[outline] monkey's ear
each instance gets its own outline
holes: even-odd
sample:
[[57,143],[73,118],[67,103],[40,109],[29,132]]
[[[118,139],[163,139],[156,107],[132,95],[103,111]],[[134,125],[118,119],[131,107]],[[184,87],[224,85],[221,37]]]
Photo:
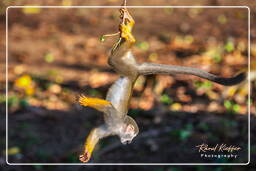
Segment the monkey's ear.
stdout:
[[124,121],[127,125],[130,124],[134,127],[135,136],[136,135],[139,133],[139,129],[137,124],[135,120],[131,117],[130,116],[126,116],[124,120]]

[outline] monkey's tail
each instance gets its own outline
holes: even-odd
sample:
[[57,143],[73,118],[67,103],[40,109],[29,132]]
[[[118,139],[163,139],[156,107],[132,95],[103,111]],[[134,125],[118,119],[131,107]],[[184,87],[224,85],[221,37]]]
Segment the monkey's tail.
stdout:
[[138,66],[138,68],[139,74],[143,75],[160,74],[183,74],[194,75],[211,81],[224,85],[229,86],[237,84],[243,81],[246,77],[246,73],[243,72],[233,77],[228,78],[220,77],[202,70],[196,69],[196,68],[180,66],[168,65],[158,64],[148,63],[144,63]]

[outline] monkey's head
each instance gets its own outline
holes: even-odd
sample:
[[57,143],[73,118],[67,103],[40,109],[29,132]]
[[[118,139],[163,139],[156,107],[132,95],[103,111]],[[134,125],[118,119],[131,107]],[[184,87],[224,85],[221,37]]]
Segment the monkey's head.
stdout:
[[139,129],[136,122],[129,116],[126,116],[120,130],[119,135],[121,143],[124,144],[131,143],[131,142],[136,135],[138,134],[139,130]]

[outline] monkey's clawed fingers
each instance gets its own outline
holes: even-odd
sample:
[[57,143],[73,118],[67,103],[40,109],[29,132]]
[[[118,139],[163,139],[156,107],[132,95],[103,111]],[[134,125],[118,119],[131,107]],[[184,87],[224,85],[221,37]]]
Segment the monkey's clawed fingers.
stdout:
[[79,156],[79,160],[84,163],[87,163],[89,161],[90,157],[89,153],[86,151],[85,153]]

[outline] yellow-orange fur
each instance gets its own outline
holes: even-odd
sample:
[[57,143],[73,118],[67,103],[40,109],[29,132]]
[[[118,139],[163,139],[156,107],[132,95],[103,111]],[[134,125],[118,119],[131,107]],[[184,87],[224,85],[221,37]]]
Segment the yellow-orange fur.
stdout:
[[110,102],[102,99],[96,98],[87,97],[83,95],[81,97],[80,95],[79,101],[80,105],[84,106],[88,106],[96,109],[102,111],[106,106],[111,104]]

